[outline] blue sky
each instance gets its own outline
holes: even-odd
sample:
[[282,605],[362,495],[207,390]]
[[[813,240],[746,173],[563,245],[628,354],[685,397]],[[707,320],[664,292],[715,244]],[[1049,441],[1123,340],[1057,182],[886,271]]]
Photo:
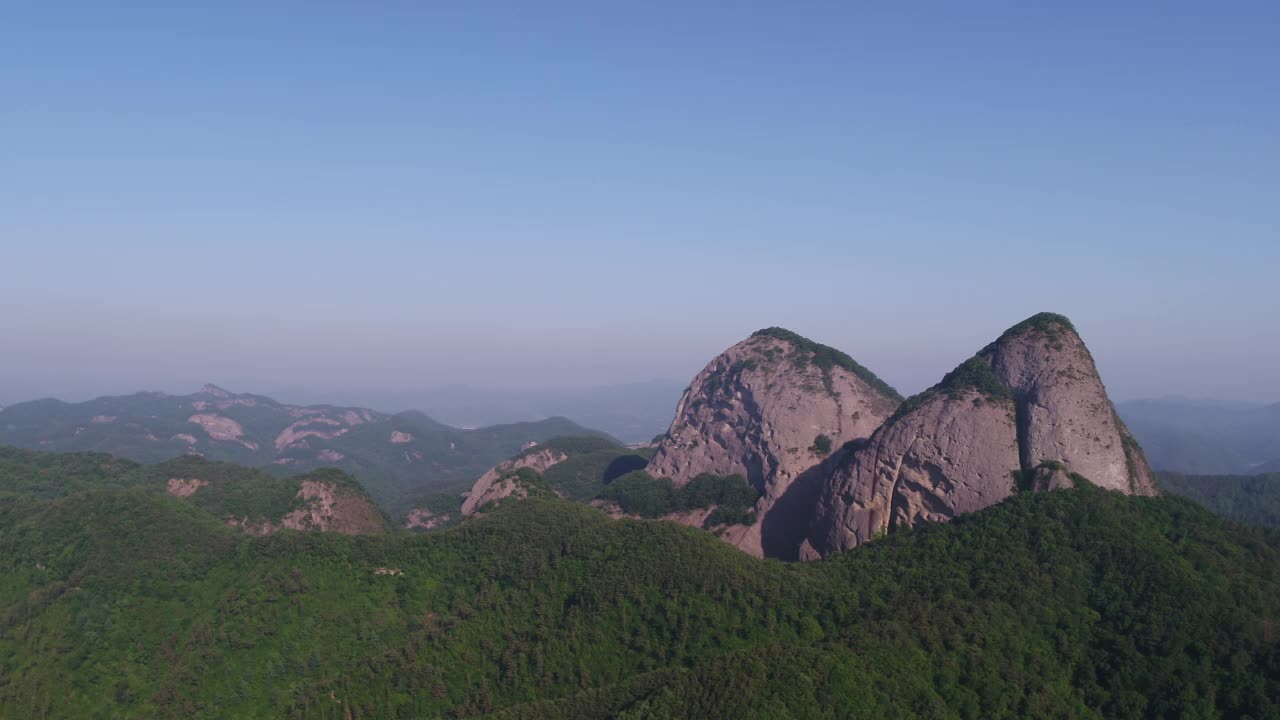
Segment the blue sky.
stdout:
[[471,2],[147,3],[6,3],[0,13],[0,339],[0,402],[37,395],[193,388],[209,379],[245,391],[287,386],[389,388],[464,383],[494,386],[582,385],[690,376],[717,352],[760,327],[779,324],[845,350],[907,393],[922,389],[1014,322],[1043,309],[1069,314],[1086,337],[1115,398],[1174,394],[1280,401],[1280,308],[1275,279],[1280,257],[1280,11],[1274,3],[936,3],[513,3]]

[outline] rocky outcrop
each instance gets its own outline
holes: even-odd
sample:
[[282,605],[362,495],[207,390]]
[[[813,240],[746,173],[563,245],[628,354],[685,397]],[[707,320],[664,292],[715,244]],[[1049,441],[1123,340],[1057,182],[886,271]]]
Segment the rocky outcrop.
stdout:
[[282,529],[324,531],[348,534],[376,534],[385,531],[385,521],[379,510],[364,496],[341,487],[332,482],[306,479],[301,481],[296,497],[300,502],[298,506],[277,520],[262,517],[252,521],[249,517],[227,518],[226,524],[254,535],[267,535]]
[[384,528],[383,517],[367,498],[355,493],[345,492],[333,483],[313,480],[302,480],[297,496],[304,502],[302,506],[291,511],[281,519],[281,526],[289,529],[331,531],[347,534],[371,534],[381,532]]
[[273,443],[277,450],[283,450],[290,447],[296,447],[307,437],[312,436],[322,439],[333,439],[339,437],[348,432],[349,428],[343,425],[342,420],[321,416],[312,415],[290,424],[275,437]]
[[537,450],[529,450],[516,457],[498,464],[483,475],[476,481],[464,502],[461,511],[464,516],[472,515],[487,504],[514,495],[520,495],[523,485],[513,477],[516,472],[525,468],[541,473],[554,465],[567,459],[568,455],[562,451],[550,448]]
[[192,495],[202,487],[208,485],[208,481],[195,478],[186,479],[180,478],[169,478],[166,485],[166,490],[168,494],[176,497],[188,497]]
[[1085,482],[1131,494],[1155,494],[1155,487],[1141,451],[1113,411],[1091,355],[1067,318],[1043,313],[1010,328],[1000,338],[947,375],[939,384],[906,402],[893,417],[831,474],[821,492],[810,537],[801,550],[802,560],[848,549],[886,532],[924,522],[944,520],[992,505],[1020,490],[1051,490]]
[[259,445],[255,442],[242,439],[244,428],[235,420],[224,416],[208,413],[202,413],[189,416],[186,420],[203,428],[210,438],[215,440],[237,442],[249,449],[256,450]]
[[449,522],[452,516],[448,514],[438,514],[426,508],[418,508],[410,511],[406,518],[404,526],[407,529],[428,530],[443,526]]
[[843,353],[776,327],[758,332],[716,357],[697,375],[681,399],[671,426],[646,470],[655,477],[669,477],[679,487],[701,473],[744,476],[762,494],[755,508],[757,522],[749,526],[732,526],[721,537],[753,555],[794,559],[809,527],[816,495],[830,460],[848,444],[866,439],[894,410],[901,399],[895,391]]

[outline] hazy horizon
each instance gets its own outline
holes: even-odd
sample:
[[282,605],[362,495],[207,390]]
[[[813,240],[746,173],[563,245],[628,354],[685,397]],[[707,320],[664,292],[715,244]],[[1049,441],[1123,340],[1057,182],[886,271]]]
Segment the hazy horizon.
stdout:
[[230,3],[204,9],[175,6],[22,7],[0,29],[0,131],[7,139],[0,185],[1,404],[50,395],[81,397],[149,390],[191,393],[207,382],[258,394],[285,388],[387,391],[455,385],[496,388],[585,387],[668,378],[685,383],[713,356],[761,327],[780,325],[847,352],[906,395],[923,389],[1017,321],[1042,310],[1072,317],[1116,400],[1181,395],[1233,402],[1280,401],[1275,267],[1280,267],[1280,51],[1272,40],[1280,12],[1268,4],[1114,9],[1104,12],[979,4],[921,10],[823,5],[727,12],[681,5],[608,8],[588,4],[272,5]]

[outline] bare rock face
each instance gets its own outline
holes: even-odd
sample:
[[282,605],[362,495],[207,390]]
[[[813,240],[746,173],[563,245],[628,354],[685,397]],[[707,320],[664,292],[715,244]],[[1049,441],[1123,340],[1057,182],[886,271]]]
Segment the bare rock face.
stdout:
[[196,414],[189,417],[187,421],[201,426],[212,439],[217,440],[238,442],[252,449],[257,449],[257,444],[251,441],[246,441],[241,439],[244,434],[244,429],[240,424],[231,418],[214,414]]
[[404,526],[407,529],[430,530],[441,526],[448,522],[452,517],[448,514],[439,514],[425,508],[419,508],[411,511],[406,518]]
[[464,516],[474,515],[480,507],[520,492],[521,484],[511,478],[519,469],[528,468],[539,473],[566,459],[567,454],[559,450],[548,448],[527,452],[498,464],[483,475],[476,481],[464,502],[461,511]]
[[757,522],[751,526],[731,526],[721,537],[752,555],[795,559],[812,517],[816,493],[827,470],[824,465],[850,442],[866,439],[894,411],[901,399],[895,391],[845,354],[776,327],[758,332],[716,357],[696,376],[678,404],[673,423],[646,469],[651,475],[668,477],[679,486],[701,473],[743,475],[762,494],[755,507]]
[[938,385],[908,400],[890,420],[829,477],[821,493],[809,539],[800,550],[801,560],[851,548],[883,533],[925,522],[944,520],[992,505],[1021,490],[1054,490],[1085,481],[1125,493],[1154,495],[1155,486],[1140,450],[1114,412],[1088,350],[1066,317],[1043,313],[1018,324],[946,376]]
[[1098,486],[1127,493],[1155,495],[1155,487],[1144,457],[1113,409],[1089,351],[1066,317],[1040,314],[1014,327],[977,356],[988,362],[997,377],[1013,391],[1018,400],[1021,461],[1023,469],[1029,471],[1044,463],[1058,461]]
[[[1019,464],[1014,403],[1010,400],[992,398],[976,390],[965,390],[953,395],[939,392],[914,409],[889,421],[829,479],[817,505],[817,525],[822,531],[818,547],[829,549],[847,549],[900,526],[943,520],[999,502],[1014,491]],[[800,559],[813,559],[818,555],[811,541],[801,549]]]
[[264,517],[252,520],[248,517],[229,517],[225,521],[228,526],[238,528],[251,535],[269,535],[281,529],[305,530],[335,532],[345,534],[376,534],[385,531],[385,523],[378,509],[370,503],[366,497],[347,491],[333,483],[315,480],[302,480],[296,496],[300,505],[275,521]]
[[176,497],[188,497],[192,495],[202,487],[208,485],[208,481],[196,478],[187,479],[179,478],[170,478],[167,482],[166,487],[167,493]]
[[377,509],[368,502],[367,498],[343,491],[332,483],[310,480],[303,480],[297,496],[304,501],[303,505],[282,517],[281,526],[292,529],[328,531],[349,534],[375,534],[384,530],[384,522]]

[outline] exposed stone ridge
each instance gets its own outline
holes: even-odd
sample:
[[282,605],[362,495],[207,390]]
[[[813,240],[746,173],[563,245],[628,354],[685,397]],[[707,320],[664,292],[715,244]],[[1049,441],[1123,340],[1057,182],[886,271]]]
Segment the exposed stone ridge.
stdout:
[[177,478],[171,478],[167,480],[166,489],[167,493],[176,497],[188,497],[192,495],[202,487],[208,485],[208,481],[201,479],[193,478],[189,479]]
[[255,441],[243,439],[244,430],[241,424],[231,418],[215,414],[201,413],[192,415],[186,421],[198,425],[214,440],[236,442],[251,450],[256,450],[259,446]]
[[385,529],[384,519],[367,497],[346,490],[331,482],[307,479],[301,481],[296,497],[302,501],[301,505],[275,521],[268,518],[251,520],[247,517],[226,519],[227,525],[239,528],[247,533],[255,535],[267,535],[283,529],[326,531],[348,534],[377,534]]
[[1084,481],[1130,494],[1155,494],[1155,486],[1142,453],[1114,412],[1089,351],[1067,318],[1044,312],[1015,325],[928,390],[907,400],[893,417],[829,477],[821,493],[810,538],[801,551],[802,560],[850,548],[883,533],[922,522],[944,520],[994,504],[1018,490],[1052,490]]
[[406,518],[404,525],[405,529],[414,529],[429,530],[443,525],[449,522],[451,515],[447,514],[438,514],[426,508],[418,508],[410,511]]
[[280,522],[283,527],[293,529],[330,531],[348,534],[367,534],[380,532],[384,526],[383,519],[377,510],[366,497],[341,490],[334,483],[312,480],[303,480],[297,496],[304,501],[304,505],[286,514]]
[[714,358],[695,378],[679,402],[672,424],[646,469],[652,476],[667,477],[680,486],[701,473],[724,475],[741,474],[762,493],[755,509],[758,520],[753,526],[734,526],[721,537],[752,555],[794,559],[812,518],[813,504],[825,470],[822,464],[849,443],[867,438],[896,408],[901,396],[844,354],[776,327],[758,332]]
[[552,448],[530,449],[512,459],[504,461],[488,471],[477,480],[463,503],[461,510],[464,516],[469,516],[490,502],[499,500],[514,494],[519,494],[520,484],[510,480],[510,475],[523,468],[529,468],[539,474],[569,457],[564,451]]
[[208,395],[216,398],[223,399],[230,398],[232,393],[212,383],[206,383],[201,389],[199,394]]
[[1093,357],[1069,321],[1062,316],[1043,313],[1013,327],[978,355],[1013,392],[1017,400],[1021,468],[1028,472],[1045,462],[1059,462],[1100,487],[1134,494],[1155,495],[1155,486],[1140,449],[1116,414],[1097,371]]

